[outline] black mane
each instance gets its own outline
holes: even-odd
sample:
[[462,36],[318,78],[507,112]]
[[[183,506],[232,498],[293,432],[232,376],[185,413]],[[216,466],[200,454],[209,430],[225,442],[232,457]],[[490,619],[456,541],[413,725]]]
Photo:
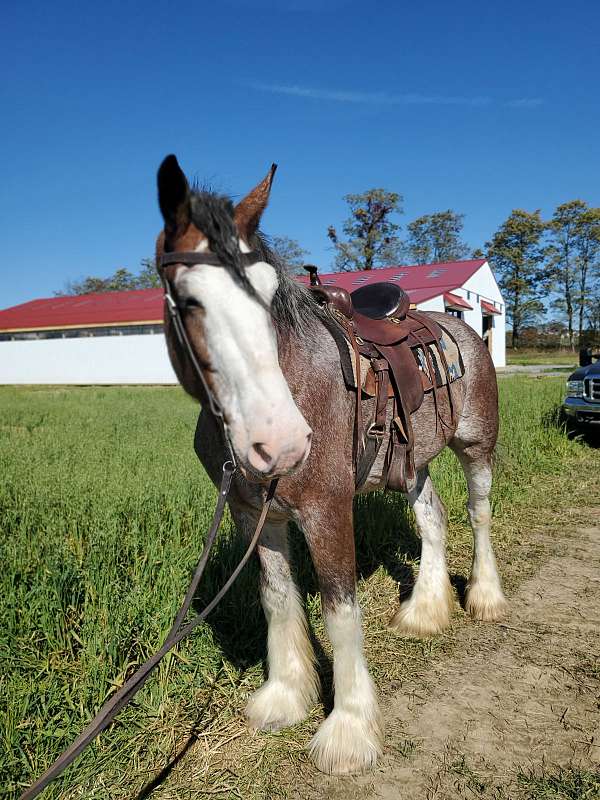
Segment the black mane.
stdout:
[[[234,207],[230,198],[207,190],[193,189],[190,200],[191,222],[207,237],[211,251],[216,254],[237,283],[247,291],[249,295],[258,299],[255,291],[247,276],[240,258],[239,241],[239,233],[234,221]],[[258,231],[247,244],[261,255],[261,259],[273,266],[277,273],[278,285],[270,310],[274,322],[281,328],[296,328],[315,319],[319,314],[319,308],[309,291],[289,274],[280,258],[272,251],[265,236]]]

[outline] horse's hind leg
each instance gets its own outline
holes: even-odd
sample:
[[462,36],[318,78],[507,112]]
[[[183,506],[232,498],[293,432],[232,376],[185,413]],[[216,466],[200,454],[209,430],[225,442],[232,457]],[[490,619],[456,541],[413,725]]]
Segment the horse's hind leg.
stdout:
[[[251,697],[246,707],[246,715],[250,726],[258,729],[275,730],[294,724],[305,718],[318,699],[319,684],[315,666],[314,652],[308,634],[304,610],[290,568],[287,522],[276,523],[267,523],[260,538],[258,551],[261,567],[261,600],[268,625],[268,680]],[[245,523],[236,514],[238,525]]]
[[489,457],[484,456],[474,459],[464,450],[454,448],[463,468],[467,481],[469,496],[467,508],[474,537],[474,546],[472,567],[465,598],[465,609],[475,619],[485,621],[495,621],[501,618],[507,609],[507,602],[503,593],[490,538],[491,512],[489,497],[492,480],[492,472]]
[[416,487],[408,494],[408,500],[414,511],[418,530],[422,540],[421,558],[417,580],[409,598],[403,602],[390,622],[390,626],[400,632],[415,636],[422,636],[436,634],[448,626],[453,604],[453,594],[448,574],[446,559],[446,542],[447,520],[446,512],[426,468],[418,472]]

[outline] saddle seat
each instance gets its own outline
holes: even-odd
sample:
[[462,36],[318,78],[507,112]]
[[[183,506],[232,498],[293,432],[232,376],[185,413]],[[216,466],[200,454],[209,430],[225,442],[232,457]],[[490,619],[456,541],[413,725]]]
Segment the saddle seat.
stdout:
[[389,282],[381,282],[364,286],[352,292],[350,296],[353,308],[358,313],[375,320],[393,317],[399,319],[404,319],[410,306],[409,297],[399,285]]
[[382,282],[363,287],[351,293],[341,287],[312,284],[310,288],[320,301],[351,324],[354,335],[364,342],[385,346],[390,346],[405,342],[412,348],[421,344],[432,344],[440,339],[442,332],[433,320],[428,320],[418,313],[409,310],[410,302],[408,295],[398,285],[388,282]]

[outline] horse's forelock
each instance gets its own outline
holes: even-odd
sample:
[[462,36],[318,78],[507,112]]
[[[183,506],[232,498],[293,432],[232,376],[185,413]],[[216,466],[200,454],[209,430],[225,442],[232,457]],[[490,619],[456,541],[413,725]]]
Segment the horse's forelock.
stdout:
[[248,279],[240,257],[239,236],[233,217],[233,203],[229,198],[207,191],[194,190],[191,197],[190,204],[191,220],[195,227],[205,235],[208,240],[210,248],[220,259],[222,263],[230,272],[233,278],[253,297],[257,296],[254,288]]
[[[236,281],[253,297],[257,297],[256,291],[248,279],[245,268],[240,259],[239,234],[233,217],[234,207],[230,198],[205,189],[194,188],[190,201],[191,221],[208,239],[211,250],[217,255]],[[314,320],[319,314],[319,309],[310,292],[292,277],[281,260],[269,246],[266,238],[258,231],[247,244],[259,253],[262,260],[271,265],[277,273],[278,285],[270,310],[275,324],[281,329],[291,328],[296,329]]]

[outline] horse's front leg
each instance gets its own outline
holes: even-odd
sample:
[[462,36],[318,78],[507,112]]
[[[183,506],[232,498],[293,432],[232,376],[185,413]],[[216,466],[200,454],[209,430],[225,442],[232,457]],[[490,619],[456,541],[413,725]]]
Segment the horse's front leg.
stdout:
[[333,648],[334,667],[334,708],[328,718],[321,724],[310,745],[310,753],[317,767],[327,773],[339,774],[358,772],[373,766],[381,752],[382,734],[381,720],[375,688],[369,673],[363,649],[363,639],[360,608],[356,599],[355,554],[352,515],[352,497],[343,499],[340,504],[331,503],[328,508],[306,510],[299,515],[319,581],[325,625]]
[[[266,730],[277,730],[294,724],[305,718],[318,699],[319,684],[315,666],[314,652],[308,634],[304,610],[290,568],[287,521],[274,523],[268,521],[261,535],[257,549],[261,567],[261,600],[268,626],[268,680],[251,697],[246,707],[246,715],[251,727]],[[238,527],[253,528],[256,523],[234,513]]]

